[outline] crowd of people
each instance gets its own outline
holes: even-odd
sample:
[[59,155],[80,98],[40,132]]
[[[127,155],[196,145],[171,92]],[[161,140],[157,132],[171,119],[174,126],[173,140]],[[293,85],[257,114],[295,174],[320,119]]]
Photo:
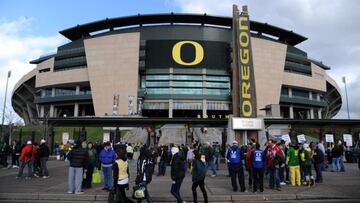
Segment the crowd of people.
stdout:
[[[84,189],[92,188],[94,170],[102,171],[103,183],[103,190],[113,194],[116,202],[133,202],[126,195],[125,191],[129,189],[130,183],[130,175],[135,175],[134,189],[140,189],[145,194],[136,201],[141,202],[144,198],[148,202],[152,202],[148,189],[157,164],[157,176],[165,176],[168,166],[170,170],[169,176],[172,182],[170,192],[178,203],[184,202],[180,192],[181,185],[187,173],[192,174],[192,187],[193,201],[197,203],[197,190],[199,186],[204,198],[204,202],[208,202],[207,192],[205,186],[205,179],[207,172],[211,168],[211,177],[216,177],[222,156],[228,167],[228,174],[230,178],[233,191],[248,192],[249,190],[260,193],[264,191],[264,177],[268,177],[268,189],[281,190],[281,187],[287,184],[294,186],[312,186],[316,183],[323,183],[322,173],[329,162],[332,172],[345,171],[343,160],[343,146],[340,141],[330,150],[326,150],[322,141],[315,143],[304,143],[292,144],[283,140],[279,141],[270,140],[261,148],[260,144],[254,141],[248,145],[239,146],[238,142],[234,141],[225,150],[216,142],[195,143],[190,146],[169,144],[156,147],[137,144],[123,143],[114,144],[107,142],[100,144],[77,140],[75,143],[68,143],[58,146],[56,151],[59,155],[59,159],[69,161],[67,194],[83,194]],[[47,167],[50,151],[43,138],[39,144],[29,141],[22,146],[14,140],[11,146],[1,142],[1,164],[8,168],[18,168],[17,179],[21,178],[25,167],[29,167],[27,179],[34,177],[50,178]],[[129,163],[136,158],[136,171],[129,171]],[[8,166],[5,152],[12,155],[12,164]],[[248,172],[248,190],[245,184],[245,172]],[[140,155],[135,157],[135,152]],[[311,173],[315,168],[315,174]],[[328,161],[324,158],[326,154]]]

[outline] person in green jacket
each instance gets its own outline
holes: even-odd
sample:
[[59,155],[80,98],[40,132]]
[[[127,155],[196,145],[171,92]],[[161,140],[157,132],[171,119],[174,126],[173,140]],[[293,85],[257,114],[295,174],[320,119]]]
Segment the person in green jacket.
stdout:
[[89,155],[88,164],[86,168],[86,177],[87,178],[83,179],[82,188],[91,188],[92,180],[92,175],[94,171],[94,168],[97,166],[98,162],[98,157],[96,149],[94,148],[92,143],[90,141],[87,145],[87,150]]
[[304,143],[304,149],[302,153],[301,154],[301,160],[302,160],[305,171],[305,180],[304,185],[309,186],[313,186],[315,182],[315,180],[313,176],[312,175],[312,164],[313,152],[311,148],[310,148],[308,143]]
[[291,185],[293,186],[298,185],[296,186],[301,186],[301,182],[300,167],[299,152],[299,148],[296,144],[295,146],[290,146],[286,157],[286,164],[289,168],[290,169],[290,173]]
[[205,180],[206,172],[205,164],[201,159],[201,155],[198,150],[194,150],[193,152],[194,154],[194,158],[192,162],[192,171],[191,169],[192,175],[192,179],[193,185],[192,183],[193,202],[196,203],[197,203],[197,192],[196,190],[199,185],[203,195],[204,199],[204,203],[208,203],[208,199],[207,194],[205,187],[204,180]]

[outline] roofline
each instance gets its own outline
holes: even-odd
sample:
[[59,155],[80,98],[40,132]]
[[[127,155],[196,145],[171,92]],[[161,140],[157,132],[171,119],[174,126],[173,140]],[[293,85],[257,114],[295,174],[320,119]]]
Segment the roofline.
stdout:
[[[209,25],[232,27],[232,17],[215,16],[204,14],[191,14],[169,13],[165,13],[161,14],[151,14],[141,15],[141,14],[129,16],[113,18],[109,18],[79,25],[58,32],[72,41],[86,37],[91,36],[91,33],[103,30],[109,29],[109,32],[115,28],[125,28],[129,26],[138,26],[140,27],[144,25],[159,24],[169,23],[171,26],[175,23],[179,23],[198,24],[202,26]],[[292,31],[286,30],[282,28],[271,25],[267,23],[263,23],[255,21],[250,21],[250,27],[252,31],[263,33],[277,37],[282,41],[294,46],[308,39],[307,38]]]

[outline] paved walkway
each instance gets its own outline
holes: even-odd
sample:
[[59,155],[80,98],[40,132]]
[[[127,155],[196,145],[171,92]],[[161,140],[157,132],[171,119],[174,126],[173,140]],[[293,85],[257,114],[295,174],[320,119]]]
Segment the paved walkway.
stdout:
[[[265,188],[264,194],[255,194],[251,192],[244,193],[238,192],[232,192],[230,180],[227,176],[227,168],[222,164],[217,177],[211,177],[209,174],[205,180],[210,202],[233,202],[246,201],[255,202],[264,200],[277,202],[282,201],[298,202],[311,201],[321,201],[335,199],[347,202],[351,199],[356,202],[360,202],[360,172],[356,164],[345,164],[346,172],[342,173],[323,172],[324,182],[313,187],[294,187],[287,185],[282,187],[281,191],[270,190]],[[69,202],[106,202],[107,193],[101,190],[102,184],[94,185],[92,189],[85,190],[85,194],[81,195],[76,195],[66,194],[68,166],[68,162],[53,160],[49,162],[49,172],[51,177],[49,179],[35,178],[28,180],[23,179],[15,180],[17,169],[0,169],[0,202],[24,202],[24,200],[29,200],[29,202],[62,202],[60,201]],[[155,202],[175,202],[175,200],[170,194],[171,181],[169,175],[170,170],[167,167],[166,176],[153,176],[153,181],[149,187],[149,191]],[[181,194],[186,201],[191,202],[192,198],[191,187],[191,177],[188,173],[181,188]],[[131,183],[134,183],[135,173],[135,161],[130,161],[130,167]],[[269,180],[265,178],[264,185],[266,186]],[[199,189],[198,195],[201,199],[202,195]],[[128,190],[129,197],[132,190]],[[24,174],[27,175],[27,167]]]

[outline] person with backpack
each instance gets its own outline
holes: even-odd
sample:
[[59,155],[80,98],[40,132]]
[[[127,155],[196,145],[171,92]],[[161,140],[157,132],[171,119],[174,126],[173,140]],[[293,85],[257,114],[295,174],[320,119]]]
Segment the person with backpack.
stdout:
[[315,182],[317,183],[321,183],[323,179],[322,178],[322,172],[324,165],[324,154],[322,149],[320,144],[319,142],[314,151],[313,157],[313,161],[316,173],[316,178]]
[[99,156],[99,160],[100,160],[103,173],[104,177],[104,188],[101,190],[110,191],[111,191],[112,187],[113,178],[112,177],[112,166],[116,159],[116,154],[114,150],[112,148],[110,142],[106,142],[104,145],[104,149],[100,152]]
[[196,192],[197,187],[200,187],[200,189],[202,192],[204,200],[204,203],[208,203],[208,198],[207,193],[205,187],[205,183],[204,183],[206,175],[205,165],[201,160],[201,154],[196,150],[193,151],[194,157],[194,158],[192,161],[191,167],[192,179],[192,186],[193,202],[196,203],[197,203],[197,190]]
[[176,198],[177,202],[178,203],[183,203],[183,200],[180,194],[180,190],[182,182],[185,176],[186,170],[185,161],[181,155],[179,155],[179,148],[177,147],[173,147],[171,150],[172,154],[171,169],[171,175],[172,183],[171,190],[171,194]]
[[[145,188],[144,193],[148,203],[152,203],[153,202],[148,191],[147,187],[151,182],[154,169],[154,164],[152,154],[150,150],[145,146],[144,146],[140,148],[140,154],[137,163],[137,176],[135,180],[135,184],[138,186],[143,187]],[[141,203],[143,199],[139,199],[138,198],[137,203]]]
[[47,162],[49,158],[50,152],[49,148],[46,144],[46,142],[43,138],[40,142],[40,146],[38,150],[38,154],[40,161],[40,177],[43,177],[44,179],[49,178],[49,175],[47,166]]
[[286,164],[289,168],[290,172],[290,181],[292,186],[298,185],[296,186],[301,186],[301,177],[300,170],[299,147],[298,145],[292,146],[294,145],[290,145],[290,146],[287,153],[286,160]]
[[31,141],[27,141],[27,142],[26,146],[22,149],[20,156],[20,164],[18,172],[16,179],[22,178],[23,170],[27,164],[28,167],[28,177],[26,177],[27,180],[31,179],[33,175],[33,166],[36,153],[36,148],[33,146]]
[[240,186],[240,191],[242,192],[246,192],[244,177],[244,173],[242,159],[242,154],[240,148],[238,147],[238,143],[237,141],[233,141],[232,146],[228,151],[227,156],[227,160],[229,160],[229,166],[231,179],[233,190],[234,192],[238,191],[237,180],[236,182],[236,177],[237,175],[238,179]]
[[304,149],[302,154],[301,152],[301,161],[302,159],[305,175],[305,180],[304,185],[309,186],[313,186],[315,182],[314,178],[312,175],[312,165],[313,153],[311,148],[310,148],[308,143],[304,143]]

